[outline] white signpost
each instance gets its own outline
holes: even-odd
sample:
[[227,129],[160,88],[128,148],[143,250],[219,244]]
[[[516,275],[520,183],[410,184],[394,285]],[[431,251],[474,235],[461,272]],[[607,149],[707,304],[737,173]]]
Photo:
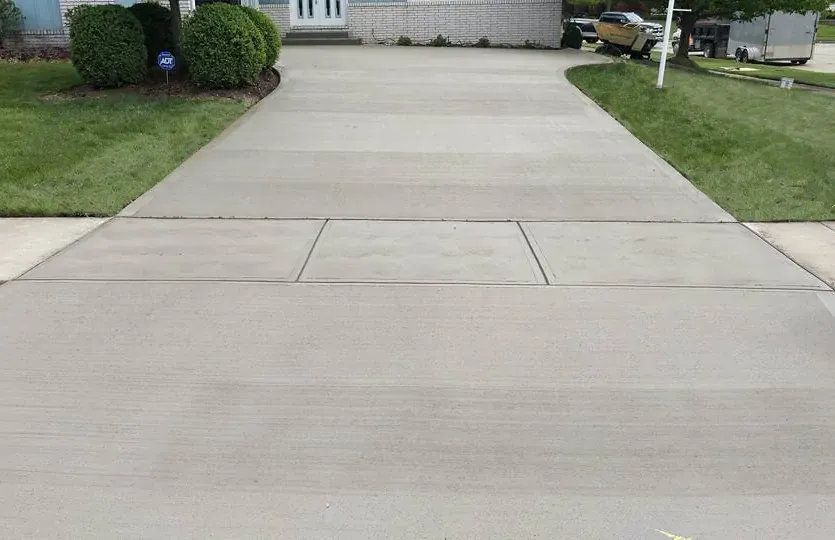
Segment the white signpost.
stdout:
[[[669,0],[668,4],[666,21],[665,25],[660,63],[659,68],[656,87],[662,90],[669,44],[673,13],[675,11],[682,11],[680,12],[692,11],[689,9],[674,9],[674,0]],[[680,44],[679,46],[689,47],[689,44]]]

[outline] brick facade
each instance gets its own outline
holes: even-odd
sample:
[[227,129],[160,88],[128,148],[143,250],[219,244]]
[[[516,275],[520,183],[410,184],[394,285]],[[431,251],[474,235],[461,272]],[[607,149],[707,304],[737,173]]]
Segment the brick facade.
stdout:
[[[401,36],[406,36],[416,43],[426,43],[441,33],[455,43],[474,43],[484,36],[494,45],[523,45],[527,42],[550,47],[558,47],[561,33],[561,18],[562,0],[416,0],[400,1],[358,0],[353,2],[349,1],[347,14],[348,28],[352,34],[367,43],[391,43]],[[66,44],[68,40],[65,15],[68,9],[83,3],[112,3],[112,0],[59,0],[65,27],[63,31],[40,32],[28,32],[23,35],[25,43],[31,45],[55,45]],[[282,36],[290,29],[290,17],[289,4],[262,4],[260,9],[276,23]],[[180,0],[183,17],[189,13],[192,3],[188,0]]]
[[[10,39],[6,45],[13,47],[22,47],[27,46],[31,47],[46,46],[66,46],[69,42],[69,33],[66,15],[69,10],[77,6],[87,4],[108,4],[117,3],[112,0],[57,0],[59,5],[63,24],[63,28],[59,30],[44,30],[24,31],[15,39]],[[189,0],[180,0],[180,12],[184,18],[191,10],[192,2]],[[160,1],[161,4],[168,6],[168,1]]]
[[[426,43],[439,34],[449,38],[454,43],[473,43],[486,36],[493,45],[524,45],[526,41],[550,47],[558,47],[561,35],[561,18],[562,0],[415,0],[384,2],[377,0],[348,1],[347,22],[352,34],[367,43],[379,43],[394,42],[399,36],[406,36],[416,43]],[[262,10],[270,16],[284,35],[290,27],[289,5],[285,4],[261,5]]]
[[284,37],[290,27],[290,13],[288,4],[264,4],[260,6],[261,11],[268,15],[270,18],[276,25],[281,36]]
[[561,0],[411,0],[407,2],[388,3],[372,2],[348,2],[348,27],[356,37],[362,38],[365,42],[376,43],[395,40],[400,36],[407,36],[415,43],[424,43],[441,34],[455,43],[473,43],[486,36],[492,45],[523,45],[526,41],[552,47],[559,46],[561,27]]

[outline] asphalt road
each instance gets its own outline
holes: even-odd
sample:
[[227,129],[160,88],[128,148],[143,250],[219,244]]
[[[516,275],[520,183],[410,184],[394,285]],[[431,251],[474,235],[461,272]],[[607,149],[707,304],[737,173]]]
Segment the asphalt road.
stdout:
[[620,538],[664,538],[656,529],[696,539],[831,538],[835,517],[835,293],[726,214],[564,80],[562,70],[594,56],[568,52],[420,48],[286,48],[284,87],[118,217],[0,290],[0,538]]

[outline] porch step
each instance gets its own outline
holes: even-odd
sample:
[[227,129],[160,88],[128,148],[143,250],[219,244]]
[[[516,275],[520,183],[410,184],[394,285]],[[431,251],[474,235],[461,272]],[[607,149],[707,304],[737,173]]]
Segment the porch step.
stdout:
[[282,45],[362,45],[362,39],[352,37],[347,30],[292,30],[287,32],[286,36],[282,40]]

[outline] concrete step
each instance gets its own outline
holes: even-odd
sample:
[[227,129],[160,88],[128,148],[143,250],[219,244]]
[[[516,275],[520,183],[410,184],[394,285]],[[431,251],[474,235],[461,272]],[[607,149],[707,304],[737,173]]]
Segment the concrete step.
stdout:
[[282,42],[282,46],[307,45],[362,45],[362,40],[358,38],[297,38],[287,39],[285,38]]
[[343,39],[351,37],[347,30],[289,30],[284,39],[287,40],[292,40],[298,38],[309,39],[332,38],[341,38]]

